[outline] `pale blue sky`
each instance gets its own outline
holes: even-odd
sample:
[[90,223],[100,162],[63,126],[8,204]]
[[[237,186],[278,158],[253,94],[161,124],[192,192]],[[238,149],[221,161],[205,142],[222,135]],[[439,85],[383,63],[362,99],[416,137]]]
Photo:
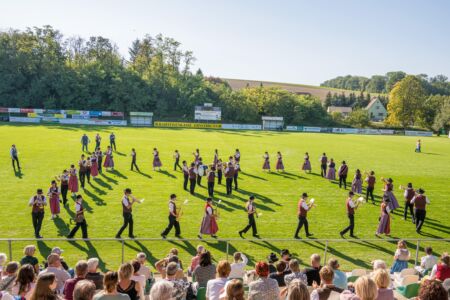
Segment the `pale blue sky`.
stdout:
[[15,28],[22,29],[33,26],[51,25],[67,36],[78,35],[86,38],[92,35],[102,35],[116,42],[121,52],[126,55],[132,40],[147,33],[154,35],[160,33],[174,38],[182,43],[184,49],[192,50],[197,59],[196,66],[201,68],[205,74],[224,77],[310,84],[316,84],[336,76],[349,74],[369,76],[373,74],[383,74],[389,71],[402,70],[412,74],[425,73],[430,75],[443,74],[450,77],[450,1],[386,0],[282,1],[230,0],[226,1],[174,0],[149,1],[139,0],[118,1],[114,0],[103,1],[88,0],[66,1],[39,0],[35,1],[13,0],[0,3],[0,29]]

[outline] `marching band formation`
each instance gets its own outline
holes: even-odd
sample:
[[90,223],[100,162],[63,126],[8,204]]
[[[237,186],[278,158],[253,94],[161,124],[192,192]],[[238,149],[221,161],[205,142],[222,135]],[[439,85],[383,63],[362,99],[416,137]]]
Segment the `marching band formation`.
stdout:
[[[35,194],[28,202],[32,209],[32,221],[35,238],[42,238],[40,232],[44,216],[44,207],[49,204],[52,219],[59,217],[61,203],[65,206],[68,201],[67,195],[69,191],[75,200],[75,215],[70,221],[75,225],[66,238],[73,238],[81,226],[83,239],[88,239],[87,224],[84,214],[83,199],[79,193],[79,186],[84,190],[86,181],[90,183],[91,178],[95,179],[104,170],[114,170],[113,152],[116,151],[116,136],[111,132],[110,143],[104,153],[101,149],[101,138],[98,133],[95,138],[96,146],[94,152],[88,153],[89,139],[85,133],[81,139],[82,147],[90,156],[81,155],[77,168],[72,164],[69,170],[65,170],[52,181],[47,193],[48,201],[41,188]],[[219,230],[218,222],[221,200],[214,201],[215,182],[221,186],[223,177],[225,177],[226,194],[231,196],[233,189],[238,191],[238,181],[240,170],[241,153],[237,148],[234,154],[228,157],[228,161],[223,162],[217,149],[214,152],[214,158],[211,164],[204,164],[198,148],[193,153],[193,162],[189,164],[185,159],[180,166],[181,155],[178,150],[173,151],[174,171],[180,169],[183,174],[183,188],[194,195],[196,186],[202,186],[202,178],[206,177],[208,194],[198,235],[201,240],[205,234],[215,239]],[[350,224],[340,232],[342,238],[348,231],[351,237],[355,237],[355,214],[357,209],[370,198],[373,204],[376,179],[374,171],[362,173],[358,168],[351,183],[351,188],[345,203],[345,207]],[[400,185],[399,189],[404,191],[405,206],[403,216],[405,221],[409,214],[419,234],[425,221],[426,207],[430,202],[422,188],[414,190],[411,182],[405,187]],[[391,213],[400,206],[394,194],[393,178],[380,178],[384,185],[380,211],[379,223],[375,235],[389,235],[391,230]],[[347,189],[348,166],[344,160],[336,172],[335,161],[324,153],[319,159],[322,177],[331,181],[338,181],[340,188]],[[137,199],[132,193],[130,188],[126,188],[121,202],[122,206],[123,224],[115,236],[119,240],[124,230],[128,227],[128,238],[134,238],[133,205],[143,203],[144,199]],[[183,213],[183,206],[189,204],[187,199],[178,206],[176,194],[171,194],[168,204],[168,225],[161,233],[161,237],[165,239],[174,227],[176,237],[181,237],[180,219]],[[297,208],[298,225],[293,238],[300,238],[300,231],[304,227],[306,237],[312,236],[307,217],[310,210],[316,207],[314,199],[308,199],[307,193],[303,193],[298,201]],[[255,196],[250,196],[245,208],[248,219],[248,225],[237,233],[242,237],[251,229],[254,237],[259,237],[255,220],[263,214],[256,211]],[[162,164],[158,149],[153,148],[153,170],[161,170]],[[17,147],[13,144],[10,151],[13,167],[16,172],[16,163],[20,171]],[[309,153],[306,151],[301,169],[309,174],[312,169]],[[271,172],[269,153],[266,151],[263,156],[262,171]],[[131,152],[131,170],[139,171],[136,152],[134,147]],[[277,151],[276,172],[284,172],[282,153]],[[421,144],[420,139],[416,146],[415,152],[420,152]],[[365,199],[362,195],[364,181],[366,185]]]

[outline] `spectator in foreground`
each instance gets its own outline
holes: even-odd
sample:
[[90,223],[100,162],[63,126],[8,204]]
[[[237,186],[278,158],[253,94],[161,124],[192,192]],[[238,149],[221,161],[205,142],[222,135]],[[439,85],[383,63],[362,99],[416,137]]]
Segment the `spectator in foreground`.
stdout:
[[373,271],[375,271],[379,269],[387,269],[387,265],[386,265],[385,261],[381,260],[374,260],[372,263],[373,267]]
[[204,246],[200,245],[198,245],[196,249],[196,254],[193,258],[192,256],[190,267],[188,268],[188,272],[190,276],[199,264],[201,254],[205,251],[205,250]]
[[166,271],[166,275],[167,273],[166,279],[167,281],[172,283],[173,287],[173,290],[172,297],[176,299],[177,300],[182,300],[186,298],[187,290],[189,287],[189,283],[183,280],[179,279],[176,278],[176,274],[179,268],[178,267],[177,263],[173,262],[170,262],[167,266]]
[[290,270],[289,269],[289,262],[291,259],[291,255],[289,250],[287,249],[282,249],[280,253],[281,260],[285,262],[286,271]]
[[63,291],[64,296],[66,300],[73,300],[73,297],[75,286],[78,282],[85,279],[88,272],[88,266],[86,261],[82,260],[78,261],[75,267],[75,273],[76,277],[72,279],[67,280],[65,283]]
[[248,261],[248,259],[243,253],[239,252],[235,252],[233,256],[235,262],[231,264],[231,271],[229,277],[230,278],[234,278],[243,279],[246,273],[245,269],[247,265]]
[[318,254],[312,254],[310,260],[311,258],[311,267],[305,269],[305,273],[307,278],[307,284],[308,286],[312,286],[314,281],[318,285],[320,285],[321,281],[320,280],[320,275],[319,273],[321,268],[322,268],[320,260],[321,260],[320,255]]
[[373,279],[375,282],[377,286],[378,292],[377,300],[394,300],[394,296],[393,289],[389,288],[391,284],[390,275],[388,271],[382,269],[378,269],[373,275]]
[[92,281],[86,280],[82,280],[78,282],[77,282],[74,289],[73,294],[73,299],[76,300],[92,300],[96,291],[96,287],[94,283]]
[[251,300],[265,300],[278,299],[280,290],[279,289],[277,281],[268,277],[269,273],[269,265],[265,262],[258,262],[255,267],[256,274],[259,276],[258,280],[254,281],[249,284],[249,288],[248,299]]
[[7,259],[7,255],[4,253],[0,253],[0,276],[2,276],[4,272],[5,262],[6,264]]
[[94,300],[130,300],[129,296],[128,295],[117,292],[117,286],[119,278],[117,272],[109,271],[104,275],[103,284],[104,289],[96,295],[94,296]]
[[328,267],[329,267],[333,270],[334,274],[333,284],[337,287],[344,290],[347,289],[347,277],[345,273],[340,270],[339,269],[340,266],[337,259],[331,258],[328,262]]
[[288,274],[286,271],[287,268],[286,265],[285,261],[281,260],[276,263],[276,272],[270,274],[269,277],[270,278],[275,279],[277,282],[279,287],[283,287],[286,286],[284,279],[284,277]]
[[27,298],[27,299],[34,300],[54,300],[58,299],[58,298],[55,291],[57,287],[57,279],[54,273],[45,273],[40,275],[39,276],[37,280],[35,288],[31,296],[31,298]]
[[219,300],[221,293],[221,292],[224,288],[229,276],[231,269],[231,267],[228,261],[223,260],[218,263],[217,268],[217,278],[215,279],[209,280],[207,283],[206,294],[206,298],[210,300]]
[[[176,254],[169,254],[167,257],[157,262],[156,261],[155,267],[160,273],[162,278],[166,278],[166,270],[168,263],[173,262],[177,263],[178,267],[177,273],[176,275],[177,279],[182,279],[186,276],[184,276],[184,272],[182,268],[181,262]],[[176,250],[176,248],[175,248],[171,250]]]
[[298,279],[293,279],[295,280],[291,281],[287,287],[287,295],[286,300],[310,300],[310,295],[307,287],[302,281]]
[[431,275],[431,279],[436,279],[441,281],[442,282],[447,279],[450,278],[450,257],[448,253],[444,253],[441,257],[441,263],[437,264],[433,268]]
[[146,279],[147,280],[151,278],[152,278],[152,274],[150,268],[145,265],[147,258],[146,254],[142,252],[141,252],[137,254],[136,258],[140,264],[139,272],[138,270],[139,275],[144,275]]
[[163,280],[159,281],[157,281],[153,286],[150,292],[150,300],[165,300],[170,299],[172,298],[173,290],[173,286],[170,282]]
[[433,267],[437,264],[437,260],[436,256],[433,255],[433,251],[431,247],[426,247],[425,250],[426,255],[422,257],[421,256],[421,261],[420,266],[416,266],[415,269],[420,273],[424,276],[426,272],[431,271]]
[[87,262],[88,268],[88,272],[86,276],[86,279],[92,281],[95,285],[97,290],[102,290],[103,288],[103,281],[104,275],[99,272],[98,271],[99,259],[97,258],[90,258]]
[[378,294],[376,285],[374,281],[367,276],[363,276],[358,278],[354,284],[355,292],[354,294],[347,290],[343,292],[340,297],[341,300],[376,300]]
[[410,257],[410,254],[405,241],[401,240],[400,240],[397,245],[397,250],[395,251],[394,258],[394,264],[392,265],[390,273],[392,274],[396,272],[400,272],[404,269],[408,268],[408,261]]
[[63,268],[61,264],[60,257],[58,254],[51,254],[47,257],[48,267],[41,272],[40,275],[47,273],[51,273],[55,275],[56,279],[56,289],[57,293],[62,293],[65,283],[65,282],[71,278],[70,274],[66,271]]
[[29,245],[25,247],[23,253],[24,253],[24,257],[20,260],[21,267],[22,266],[26,264],[30,264],[34,269],[34,271],[37,275],[39,272],[39,268],[38,259],[33,255],[35,255],[36,247],[33,245]]
[[[70,270],[68,264],[65,262],[63,257],[62,256],[63,250],[59,247],[53,247],[50,254],[56,254],[60,257],[60,261],[62,266],[64,269],[65,270],[71,274],[70,272],[74,270]],[[44,265],[46,269],[48,266],[48,262],[45,262]]]
[[34,291],[35,285],[35,270],[33,266],[29,264],[25,264],[20,267],[19,271],[14,284],[12,288],[12,295],[22,297],[29,299]]
[[201,254],[199,264],[195,270],[194,270],[193,274],[198,285],[198,287],[206,287],[208,280],[214,279],[215,277],[216,271],[216,267],[212,262],[212,260],[211,255],[209,251],[205,251],[205,252]]
[[5,291],[9,293],[10,295],[12,292],[12,287],[17,276],[17,272],[19,268],[19,263],[14,261],[8,263],[4,271],[4,275],[1,280],[0,283],[0,291]]
[[419,294],[417,298],[417,300],[447,300],[448,298],[448,293],[444,288],[440,282],[433,280],[425,280],[421,285],[419,290]]
[[226,283],[224,293],[220,296],[220,300],[245,300],[245,292],[243,283],[239,280],[237,279],[233,279]]
[[139,295],[140,299],[144,299],[144,291],[146,283],[146,279],[144,275],[141,275],[138,273],[141,265],[138,260],[133,260],[131,263],[133,267],[134,273],[131,279],[139,283],[140,287],[140,291]]
[[333,284],[334,274],[333,270],[329,266],[324,266],[319,272],[322,284],[320,286],[316,285],[312,286],[315,288],[310,295],[312,300],[332,299],[336,299],[344,290],[338,287]]
[[304,283],[306,286],[307,282],[307,278],[305,274],[300,271],[300,265],[298,260],[297,259],[293,259],[289,261],[289,268],[291,271],[291,273],[286,275],[285,274],[284,280],[287,287],[292,280],[297,279],[298,279]]
[[124,263],[119,267],[118,274],[119,278],[119,282],[117,286],[117,291],[120,293],[127,294],[131,300],[135,300],[139,299],[139,296],[141,291],[140,284],[137,282],[131,279],[133,274],[133,266],[129,263]]
[[270,253],[268,257],[267,256],[267,260],[269,267],[269,273],[277,272],[274,264],[278,261],[278,257],[277,256],[275,253]]

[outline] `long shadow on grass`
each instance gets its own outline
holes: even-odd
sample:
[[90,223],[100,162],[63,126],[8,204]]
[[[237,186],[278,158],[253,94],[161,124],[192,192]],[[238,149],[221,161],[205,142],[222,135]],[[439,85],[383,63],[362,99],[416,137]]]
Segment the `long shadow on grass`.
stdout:
[[94,189],[95,193],[99,194],[100,195],[105,195],[106,193],[105,191],[92,184],[92,180],[91,182],[88,182],[88,185],[92,188]]
[[70,244],[81,251],[85,252],[86,254],[86,259],[95,257],[99,259],[99,267],[103,272],[107,271],[105,262],[102,259],[99,255],[98,252],[91,242],[87,240],[85,243],[87,247],[84,247],[79,243],[77,241],[69,240],[68,243]]
[[114,150],[114,154],[116,154],[120,156],[125,156],[127,155],[121,152],[115,151]]
[[135,172],[140,175],[147,178],[152,179],[152,176],[149,174],[147,174],[141,171],[132,171]]
[[113,170],[111,170],[110,173],[116,175],[118,177],[119,177],[123,179],[128,179],[128,177],[124,175],[119,171],[115,169]]
[[[222,203],[224,203],[237,209],[243,209],[243,207],[239,205],[232,202],[230,202],[234,199],[238,199],[242,202],[246,202],[249,200],[235,194],[229,195],[224,194],[226,193],[218,192],[214,192],[222,196],[220,199],[222,199]],[[272,211],[274,212],[275,210],[259,202],[255,202],[258,209],[268,211]],[[258,199],[261,199],[256,195],[254,196]],[[276,204],[280,207],[282,205]],[[238,190],[238,192],[240,191],[242,190]],[[229,200],[229,201],[226,200],[230,199]],[[251,195],[253,194],[248,194]]]
[[116,185],[118,184],[118,181],[104,174],[107,172],[103,172],[102,174],[101,172],[101,176],[105,178],[107,181],[112,183]]
[[[90,190],[84,190],[85,194],[94,201],[96,205],[101,206],[105,206],[107,205],[104,200],[95,194],[89,191]],[[90,205],[85,201],[84,203],[83,203],[86,208],[88,212],[92,212],[92,208],[88,206]]]
[[238,192],[247,196],[254,196],[258,199],[263,201],[264,203],[268,202],[277,206],[281,206],[282,205],[278,203],[273,201],[272,199],[268,197],[258,193],[249,191],[242,189],[238,189]]
[[17,171],[14,171],[15,176],[20,179],[23,179],[21,178],[25,175],[21,172],[21,170]]
[[94,182],[98,183],[101,186],[108,189],[108,190],[112,190],[113,189],[111,185],[102,180],[101,178],[97,177],[98,178],[94,179]]
[[135,243],[136,243],[137,246],[132,245],[132,243],[127,241],[124,241],[124,245],[132,250],[136,251],[136,253],[143,252],[146,254],[147,258],[148,261],[153,265],[159,260],[155,257],[153,255],[148,248],[139,241],[137,240],[132,241]]
[[49,247],[44,241],[40,240],[38,240],[37,243],[37,247],[42,257],[46,258],[51,252],[52,248]]
[[57,233],[58,236],[66,236],[69,234],[70,230],[70,226],[61,218],[57,218],[53,219],[54,224],[56,227],[58,232]]
[[268,180],[262,177],[257,176],[249,173],[246,173],[242,171],[240,173],[243,175],[257,179],[265,181],[269,181]]
[[165,170],[162,170],[158,171],[158,172],[167,176],[171,178],[177,179],[175,178],[178,178],[174,175]]
[[195,255],[196,253],[196,248],[191,242],[187,241],[168,239],[167,241],[172,244],[183,249],[187,252],[192,255]]

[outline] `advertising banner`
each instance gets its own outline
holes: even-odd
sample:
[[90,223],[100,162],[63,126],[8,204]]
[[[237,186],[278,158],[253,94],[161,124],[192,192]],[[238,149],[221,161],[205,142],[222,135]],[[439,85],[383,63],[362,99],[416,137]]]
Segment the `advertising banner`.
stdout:
[[177,122],[161,122],[157,121],[159,122],[154,122],[154,126],[157,127],[175,127],[194,128],[221,128],[222,126],[222,124],[217,124],[201,123],[197,123]]
[[111,116],[119,117],[123,117],[124,116],[123,112],[111,112]]
[[34,113],[41,114],[45,112],[45,110],[43,109],[34,109]]
[[153,112],[130,112],[130,114],[129,112],[130,116],[139,116],[148,117],[153,116]]
[[286,126],[286,131],[302,131],[302,130],[301,126]]
[[0,113],[7,113],[8,112],[8,108],[0,107]]
[[9,117],[9,122],[26,123],[40,123],[40,118],[36,118],[20,117]]
[[27,117],[31,118],[35,118],[39,117],[38,114],[31,112],[29,113],[27,113]]
[[126,126],[128,121],[124,120],[102,120],[82,119],[58,119],[60,124],[82,125],[91,125],[112,126]]
[[104,118],[106,116],[107,117],[112,115],[110,111],[102,111],[101,114]]
[[431,136],[434,134],[430,131],[405,131],[405,135],[408,136]]
[[335,133],[353,134],[355,134],[359,133],[359,129],[353,128],[332,128],[332,132]]
[[20,113],[20,108],[8,108],[8,112],[11,113]]
[[321,132],[321,127],[310,127],[304,126],[303,129],[304,132]]
[[222,129],[239,130],[262,130],[262,125],[252,124],[222,124]]
[[20,112],[23,113],[30,113],[34,112],[34,109],[32,108],[20,108]]
[[221,109],[220,107],[202,106],[196,106],[195,108],[195,112],[194,119],[197,120],[206,120],[217,121],[221,120]]
[[378,135],[392,135],[394,134],[394,130],[388,129],[361,129],[360,132],[361,134]]
[[100,117],[101,115],[101,111],[89,111],[89,116],[92,117]]

